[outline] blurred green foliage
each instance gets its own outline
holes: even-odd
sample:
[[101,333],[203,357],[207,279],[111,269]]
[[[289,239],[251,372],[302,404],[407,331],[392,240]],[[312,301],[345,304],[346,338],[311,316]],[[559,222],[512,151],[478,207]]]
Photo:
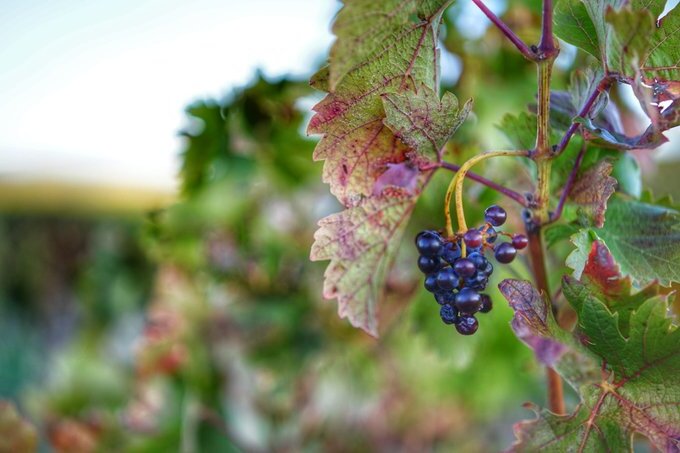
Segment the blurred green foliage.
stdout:
[[[374,340],[337,317],[335,302],[321,300],[324,263],[310,263],[308,256],[317,220],[340,208],[321,182],[321,164],[310,159],[316,141],[304,136],[308,108],[320,97],[303,82],[286,78],[271,81],[258,74],[252,83],[221,100],[201,100],[188,107],[179,202],[142,218],[52,216],[5,213],[0,218],[0,399],[10,399],[38,427],[42,444],[58,451],[202,452],[221,451],[496,451],[512,442],[511,424],[527,415],[520,406],[525,400],[543,402],[542,371],[525,346],[515,339],[508,325],[512,313],[494,288],[495,310],[479,319],[482,326],[474,337],[462,337],[440,322],[436,305],[421,287],[413,248],[404,243],[391,276],[381,318],[381,339]],[[452,21],[456,6],[446,21],[445,48],[459,58],[465,70],[451,89],[461,100],[475,99],[474,117],[463,125],[447,157],[454,161],[507,142],[497,127],[505,113],[522,111],[535,97],[534,65],[521,59],[492,29],[477,40],[463,40]],[[438,173],[417,207],[407,235],[443,224],[442,200],[450,175]],[[480,165],[480,173],[516,188],[528,187],[526,169],[509,161]],[[538,3],[513,2],[504,17],[522,37],[529,35],[537,23]],[[495,193],[471,182],[468,186],[468,222],[479,223],[483,206],[500,201]],[[527,263],[523,258],[508,269],[498,269],[489,287],[508,277],[527,276]],[[519,210],[508,204],[511,216],[507,230],[520,230]],[[557,88],[566,86],[566,73],[558,70],[555,77]]]

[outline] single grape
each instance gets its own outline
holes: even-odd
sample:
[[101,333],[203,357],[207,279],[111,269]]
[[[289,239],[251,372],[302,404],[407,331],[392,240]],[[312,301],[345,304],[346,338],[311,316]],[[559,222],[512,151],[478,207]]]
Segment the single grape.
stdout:
[[442,246],[442,241],[441,237],[438,233],[434,231],[427,230],[418,234],[416,238],[416,246],[418,250],[421,255],[426,256],[432,257],[437,255],[440,253]]
[[443,322],[447,324],[453,324],[457,322],[458,318],[457,314],[454,308],[450,305],[443,305],[440,309],[440,316]]
[[507,264],[513,261],[516,255],[517,251],[514,246],[510,243],[505,242],[496,247],[495,252],[495,257],[498,262],[505,264]]
[[441,254],[443,260],[452,265],[460,258],[461,254],[461,250],[456,242],[448,242],[444,244],[443,250]]
[[438,290],[436,274],[431,274],[427,275],[424,282],[424,286],[426,290],[433,293]]
[[428,274],[437,271],[441,265],[441,261],[438,257],[434,257],[420,256],[418,260],[418,267],[423,273]]
[[439,305],[451,304],[454,303],[455,299],[455,295],[453,292],[449,291],[439,291],[435,293],[435,299]]
[[470,229],[464,234],[463,239],[467,247],[472,248],[477,248],[483,245],[483,238],[482,234],[479,230],[475,229]]
[[459,286],[459,278],[456,272],[450,266],[439,271],[436,275],[436,281],[439,288],[446,290],[452,290]]
[[483,313],[487,313],[492,310],[493,306],[491,298],[487,295],[486,294],[482,294],[480,295],[481,299],[481,302],[479,312]]
[[469,260],[474,264],[477,269],[481,269],[485,267],[488,261],[486,259],[481,252],[474,252],[469,254],[468,253],[467,259]]
[[455,305],[459,312],[463,314],[473,314],[479,310],[480,304],[481,299],[479,293],[472,289],[468,288],[463,288],[456,296]]
[[497,231],[492,227],[487,228],[487,229],[485,233],[485,237],[484,238],[486,242],[490,244],[495,242],[496,241],[498,236]]
[[478,273],[476,276],[466,281],[466,286],[472,289],[479,290],[484,290],[488,283],[488,276],[482,273]]
[[477,319],[473,316],[469,315],[463,315],[459,317],[455,327],[458,332],[463,335],[472,335],[477,331],[478,327],[478,323]]
[[461,277],[465,278],[474,275],[476,271],[476,267],[473,262],[466,258],[463,258],[456,261],[454,265],[454,269],[457,274]]
[[528,239],[525,235],[521,234],[515,234],[512,238],[512,244],[515,249],[520,250],[526,248],[528,244]]
[[504,224],[507,218],[507,214],[505,210],[501,207],[497,205],[492,205],[485,210],[485,220],[493,226],[500,226]]
[[488,277],[492,275],[494,269],[492,264],[491,263],[487,261],[487,263],[484,268],[479,271],[481,273],[482,273]]

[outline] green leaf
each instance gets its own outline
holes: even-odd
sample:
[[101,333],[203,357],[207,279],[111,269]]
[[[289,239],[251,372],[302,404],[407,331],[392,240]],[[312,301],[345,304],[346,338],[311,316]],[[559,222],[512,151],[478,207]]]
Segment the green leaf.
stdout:
[[568,279],[563,282],[567,299],[577,310],[580,319],[574,335],[593,354],[599,356],[602,364],[602,375],[599,382],[580,387],[581,403],[571,415],[559,416],[545,410],[538,412],[537,419],[523,422],[515,426],[516,442],[511,451],[628,451],[632,449],[633,433],[638,433],[648,438],[652,445],[662,451],[678,451],[680,447],[680,382],[677,378],[680,367],[680,331],[666,316],[667,302],[657,297],[650,298],[630,312],[629,332],[624,336],[618,324],[619,312],[613,312],[583,286],[579,292],[571,289],[572,281]]
[[[680,80],[680,8],[676,6],[666,16],[662,18],[655,30],[650,51],[646,55],[640,62],[640,66],[646,76],[651,79],[672,80]],[[657,18],[666,3],[661,1],[654,1],[652,12]]]
[[338,85],[339,81],[355,67],[363,64],[373,56],[377,49],[382,49],[385,42],[394,40],[409,24],[411,17],[416,9],[422,2],[418,0],[389,0],[378,2],[368,0],[344,1],[345,5],[338,14],[334,22],[332,31],[338,38],[331,49],[330,56],[331,63],[329,78],[329,86],[332,90]]
[[607,70],[633,76],[641,66],[651,44],[650,41],[653,35],[655,18],[649,10],[634,10],[627,8],[616,10],[612,8],[608,8],[605,13],[605,18],[609,31],[606,44]]
[[554,13],[554,30],[555,34],[565,41],[570,43],[584,50],[594,57],[598,59],[602,58],[600,51],[597,34],[593,23],[584,4],[581,0],[562,0],[556,5]]
[[676,6],[662,20],[656,21],[667,3],[662,0],[624,2],[620,0],[562,0],[557,6],[555,12],[555,32],[559,37],[591,54],[601,62],[603,70],[607,73],[614,72],[631,79],[635,78],[641,69],[643,76],[651,80],[680,80],[680,12]]
[[601,228],[594,230],[598,237],[602,239],[620,266],[623,274],[631,276],[635,282],[644,285],[656,280],[666,287],[673,281],[680,281],[680,214],[677,210],[663,206],[640,202],[620,195],[611,198],[607,209],[605,225]]
[[531,149],[535,148],[537,120],[535,114],[522,112],[518,115],[508,114],[504,115],[498,127],[508,139],[513,147],[517,149]]
[[[568,299],[577,304],[589,296],[595,297],[604,303],[611,312],[619,314],[619,327],[624,334],[628,333],[629,323],[631,312],[638,307],[646,300],[659,294],[660,289],[656,282],[649,285],[638,292],[634,293],[630,277],[624,277],[621,273],[618,265],[604,243],[600,240],[593,240],[584,266],[580,274],[580,281],[570,278],[565,279],[569,283],[562,288]],[[580,305],[576,307],[577,311],[581,310]],[[588,295],[583,296],[584,292]]]

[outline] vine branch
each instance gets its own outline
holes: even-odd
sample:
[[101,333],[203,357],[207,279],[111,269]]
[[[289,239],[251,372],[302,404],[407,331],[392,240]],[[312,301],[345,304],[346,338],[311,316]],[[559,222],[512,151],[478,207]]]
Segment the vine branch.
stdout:
[[538,57],[535,51],[526,44],[497,16],[480,0],[472,0],[475,4],[487,17],[506,37],[520,52],[524,57],[531,61],[535,61]]
[[[528,207],[528,202],[525,196],[511,189],[497,183],[473,172],[469,171],[466,175],[466,177],[498,192],[515,201],[524,207]],[[453,172],[458,172],[462,168],[458,165],[446,162],[441,162],[434,168],[441,168],[449,170]]]
[[[543,0],[542,7],[542,32],[538,51],[539,59],[536,63],[538,68],[538,94],[536,146],[531,156],[536,163],[538,172],[535,197],[534,215],[528,219],[526,225],[532,269],[536,284],[540,292],[549,298],[550,294],[542,236],[542,228],[550,219],[549,211],[550,195],[550,178],[552,167],[552,161],[555,156],[549,143],[550,135],[550,92],[552,69],[554,61],[559,53],[559,48],[556,44],[553,34],[553,9],[552,0]],[[552,367],[546,367],[548,402],[549,409],[560,416],[565,413],[563,390],[563,383],[560,377]],[[556,312],[556,307],[550,299],[552,310]]]
[[585,155],[586,147],[585,143],[583,143],[578,155],[577,156],[562,193],[559,200],[555,213],[551,215],[550,222],[556,221],[560,218],[563,211],[564,205],[574,183],[579,170],[582,164]]
[[[581,109],[576,116],[580,117],[584,117],[588,116],[595,105],[598,98],[601,93],[608,90],[612,82],[612,77],[608,75],[603,77],[589,96]],[[572,121],[570,126],[560,141],[553,150],[555,157],[561,154],[568,145],[571,138],[577,130],[579,125],[577,122]]]

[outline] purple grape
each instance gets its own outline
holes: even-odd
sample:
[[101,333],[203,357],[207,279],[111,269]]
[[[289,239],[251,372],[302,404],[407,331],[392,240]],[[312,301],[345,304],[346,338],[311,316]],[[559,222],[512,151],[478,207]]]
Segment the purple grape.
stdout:
[[454,269],[457,274],[461,277],[465,278],[474,275],[476,271],[476,267],[473,262],[466,258],[462,258],[457,261],[454,265]]
[[507,264],[513,261],[517,253],[517,251],[514,246],[510,243],[505,242],[497,246],[495,250],[495,256],[496,260],[500,263]]
[[433,293],[438,290],[436,274],[429,274],[431,275],[427,275],[424,282],[424,286],[426,290]]
[[492,274],[494,269],[492,264],[491,263],[487,261],[487,263],[484,268],[479,271],[481,273],[482,273],[488,277]]
[[437,273],[436,280],[438,287],[444,290],[453,290],[459,286],[459,278],[454,269],[448,267],[441,270]]
[[515,249],[519,250],[523,249],[527,247],[529,242],[527,237],[525,235],[521,234],[515,234],[512,238],[512,244]]
[[452,265],[460,258],[461,254],[461,250],[455,242],[449,242],[444,244],[442,255],[443,260]]
[[463,314],[471,314],[475,313],[479,310],[481,299],[479,293],[469,288],[463,288],[456,296],[455,305],[459,312]]
[[481,303],[480,307],[479,312],[483,313],[487,313],[492,310],[493,306],[491,298],[487,295],[486,294],[482,294],[480,295],[481,299]]
[[469,315],[462,315],[458,317],[458,321],[455,326],[458,332],[463,335],[471,335],[475,333],[478,328],[478,323],[477,319],[473,316]]
[[455,295],[453,292],[449,291],[439,291],[435,293],[435,299],[439,305],[451,304],[454,303],[455,299]]
[[432,257],[438,255],[441,250],[442,246],[442,239],[440,235],[436,232],[427,230],[422,232],[417,235],[416,240],[416,246],[420,254],[424,256]]
[[440,309],[440,316],[443,322],[447,324],[453,324],[457,322],[458,318],[457,314],[454,308],[449,305],[443,305]]
[[418,260],[418,267],[423,273],[428,274],[436,271],[441,267],[441,262],[438,257],[434,257],[420,256]]
[[478,273],[476,276],[466,282],[466,286],[473,289],[478,290],[484,290],[488,283],[488,276],[482,273]]
[[482,246],[483,242],[483,238],[482,234],[479,230],[475,229],[470,229],[464,234],[463,239],[467,247],[472,248],[477,248]]
[[486,259],[481,253],[477,252],[473,252],[473,253],[468,254],[467,259],[471,261],[475,266],[478,269],[483,269],[486,265],[488,261]]
[[485,220],[493,226],[497,227],[503,225],[507,218],[507,214],[505,210],[501,207],[497,205],[492,205],[485,210]]

